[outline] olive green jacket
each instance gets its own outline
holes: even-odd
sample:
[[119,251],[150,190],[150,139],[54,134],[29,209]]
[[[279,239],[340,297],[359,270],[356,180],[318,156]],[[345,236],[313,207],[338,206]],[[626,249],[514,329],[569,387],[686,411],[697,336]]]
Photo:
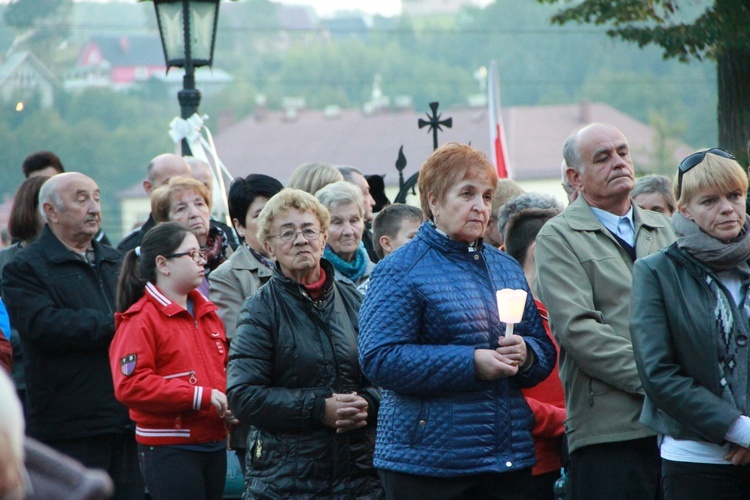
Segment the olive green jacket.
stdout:
[[[584,198],[580,196],[558,216],[548,222],[541,230],[536,240],[537,294],[548,310],[551,329],[560,346],[560,376],[564,386],[567,415],[565,425],[570,451],[592,444],[632,440],[654,435],[654,431],[639,423],[644,393],[635,362],[629,326],[629,315],[633,262],[611,234],[598,219]],[[660,214],[642,210],[633,204],[636,241],[635,246],[637,258],[652,254],[672,243],[675,237],[669,220]]]

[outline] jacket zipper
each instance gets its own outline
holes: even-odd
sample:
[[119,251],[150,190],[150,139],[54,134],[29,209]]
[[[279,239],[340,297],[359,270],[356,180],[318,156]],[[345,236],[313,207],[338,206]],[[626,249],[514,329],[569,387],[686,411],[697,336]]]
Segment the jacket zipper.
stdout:
[[197,381],[194,371],[188,371],[186,372],[185,372],[163,376],[164,379],[170,379],[187,376],[191,376],[190,377],[188,381],[192,384],[195,385]]

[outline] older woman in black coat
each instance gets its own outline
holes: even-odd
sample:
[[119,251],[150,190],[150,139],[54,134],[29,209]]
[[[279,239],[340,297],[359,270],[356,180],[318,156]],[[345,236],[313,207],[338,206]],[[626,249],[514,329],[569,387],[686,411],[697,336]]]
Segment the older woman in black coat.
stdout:
[[335,280],[333,266],[321,257],[326,244],[329,219],[328,211],[311,195],[299,190],[285,189],[270,199],[260,214],[259,239],[278,264],[268,283],[244,303],[230,351],[227,394],[238,419],[252,426],[247,452],[246,498],[332,497],[339,498],[376,498],[382,495],[377,475],[372,466],[375,420],[380,399],[379,391],[363,377],[357,358],[358,313],[361,297],[353,285]]

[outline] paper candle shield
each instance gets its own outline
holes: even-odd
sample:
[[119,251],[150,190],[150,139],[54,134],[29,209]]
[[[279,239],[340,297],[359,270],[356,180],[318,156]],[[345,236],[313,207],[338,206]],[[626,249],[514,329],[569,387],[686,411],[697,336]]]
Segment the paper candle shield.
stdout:
[[518,289],[503,289],[496,292],[497,303],[498,305],[499,319],[506,324],[515,324],[520,322],[523,316],[527,295],[526,291]]

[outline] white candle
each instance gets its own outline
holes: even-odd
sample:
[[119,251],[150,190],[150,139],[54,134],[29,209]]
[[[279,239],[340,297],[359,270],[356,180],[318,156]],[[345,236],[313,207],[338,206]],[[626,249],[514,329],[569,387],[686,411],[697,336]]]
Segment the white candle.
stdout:
[[527,295],[526,291],[519,289],[504,289],[496,291],[496,296],[500,321],[506,323],[505,337],[512,335],[513,329],[513,325],[520,322],[523,316]]

